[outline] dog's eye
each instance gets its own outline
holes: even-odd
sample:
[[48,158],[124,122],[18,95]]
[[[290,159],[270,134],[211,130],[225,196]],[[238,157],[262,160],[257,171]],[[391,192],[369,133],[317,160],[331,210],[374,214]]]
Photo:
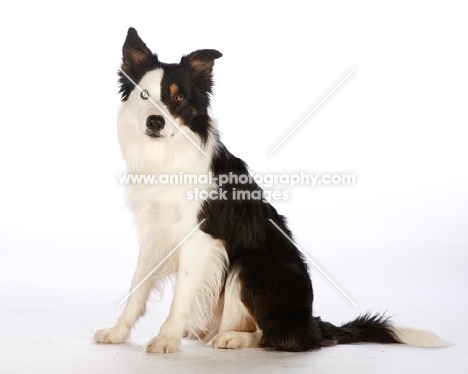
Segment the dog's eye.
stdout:
[[141,98],[145,100],[147,100],[149,97],[148,91],[147,90],[143,90],[142,92],[141,90]]
[[178,93],[175,94],[173,99],[175,103],[181,103],[184,99],[183,95],[182,95]]

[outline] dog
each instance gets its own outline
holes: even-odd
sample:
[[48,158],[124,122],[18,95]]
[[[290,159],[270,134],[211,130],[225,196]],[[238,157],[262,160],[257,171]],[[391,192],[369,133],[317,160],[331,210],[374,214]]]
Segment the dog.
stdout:
[[[138,319],[145,313],[147,299],[152,291],[162,291],[165,279],[174,274],[177,278],[169,315],[157,335],[147,343],[147,352],[168,353],[178,351],[183,336],[200,339],[214,347],[233,349],[256,347],[281,351],[308,351],[327,346],[362,342],[393,343],[426,346],[444,345],[437,336],[427,331],[397,328],[382,314],[366,314],[339,327],[313,316],[313,290],[306,261],[290,239],[292,235],[283,217],[264,198],[236,199],[234,192],[239,191],[262,197],[262,189],[252,180],[242,184],[237,177],[224,184],[222,199],[207,193],[219,190],[219,177],[227,175],[241,177],[249,174],[246,163],[229,152],[221,141],[217,127],[209,112],[213,83],[213,63],[223,55],[214,49],[198,50],[182,57],[179,63],[163,63],[148,48],[134,28],[129,28],[123,48],[123,55],[119,78],[122,103],[117,125],[120,148],[129,173],[150,175],[212,175],[211,180],[198,180],[188,184],[132,184],[127,187],[128,204],[134,216],[140,248],[137,265],[131,285],[131,293],[123,312],[114,327],[97,330],[93,339],[99,343],[123,343]],[[187,199],[187,192],[196,189],[212,197],[205,199]]]

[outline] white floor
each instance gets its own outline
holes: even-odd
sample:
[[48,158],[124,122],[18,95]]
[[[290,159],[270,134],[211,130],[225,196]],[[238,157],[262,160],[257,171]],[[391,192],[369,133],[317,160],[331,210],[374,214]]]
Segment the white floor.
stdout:
[[[150,301],[147,315],[139,322],[130,342],[122,345],[99,345],[92,342],[91,338],[95,329],[113,324],[121,309],[116,305],[125,294],[133,267],[134,254],[117,250],[111,258],[111,251],[98,250],[59,252],[61,244],[37,245],[35,253],[23,243],[23,249],[13,252],[1,266],[0,312],[2,324],[2,338],[0,344],[0,373],[220,373],[272,373],[290,371],[296,373],[468,373],[468,343],[466,279],[456,274],[436,288],[424,282],[418,287],[405,287],[403,294],[400,283],[383,282],[387,288],[382,292],[370,286],[353,294],[359,296],[359,307],[353,307],[320,277],[315,280],[317,314],[334,323],[344,322],[373,306],[376,310],[388,308],[399,323],[433,330],[455,344],[449,348],[433,349],[371,344],[333,347],[316,352],[294,353],[268,352],[258,348],[238,351],[218,350],[192,341],[184,340],[180,352],[168,355],[145,354],[145,343],[156,334],[167,313],[171,292],[160,302]],[[13,247],[11,241],[3,241],[2,245]]]

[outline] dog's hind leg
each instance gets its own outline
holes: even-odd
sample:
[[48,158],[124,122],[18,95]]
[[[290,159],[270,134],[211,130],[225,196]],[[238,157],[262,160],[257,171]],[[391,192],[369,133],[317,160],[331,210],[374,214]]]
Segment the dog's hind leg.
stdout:
[[256,254],[237,259],[229,276],[225,294],[225,305],[219,334],[210,342],[214,346],[220,348],[232,348],[261,347],[274,350],[293,351],[303,351],[320,348],[321,339],[320,330],[318,324],[312,317],[312,304],[313,298],[311,282],[307,272],[306,266],[299,257],[280,258],[267,254]]
[[236,349],[252,347],[258,347],[262,336],[262,332],[258,327],[246,307],[241,300],[241,283],[239,282],[238,273],[235,268],[230,273],[226,282],[224,297],[224,306],[219,329],[219,333],[208,343],[217,348],[221,348]]

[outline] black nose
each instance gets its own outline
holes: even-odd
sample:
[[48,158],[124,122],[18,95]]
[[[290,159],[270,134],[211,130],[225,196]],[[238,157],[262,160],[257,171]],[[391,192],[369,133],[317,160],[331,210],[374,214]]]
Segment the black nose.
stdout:
[[160,115],[150,115],[147,119],[146,124],[147,128],[151,130],[160,130],[164,128],[165,122],[164,118]]

